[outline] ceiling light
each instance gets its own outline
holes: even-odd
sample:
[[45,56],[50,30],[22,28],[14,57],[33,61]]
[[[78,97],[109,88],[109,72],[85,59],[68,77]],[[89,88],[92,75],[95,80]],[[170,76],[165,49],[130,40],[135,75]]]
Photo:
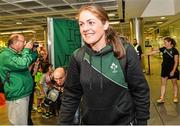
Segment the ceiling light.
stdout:
[[121,22],[117,21],[113,21],[111,22],[108,23],[112,25],[115,24],[119,24]]
[[165,19],[167,17],[162,17],[159,19]]
[[16,22],[17,25],[21,25],[23,23],[21,22]]
[[109,12],[108,17],[114,17],[116,15],[114,13],[110,13]]
[[10,32],[2,32],[4,33],[0,33],[0,35],[4,35],[13,34]]
[[156,24],[162,24],[164,22],[158,21],[160,22],[156,22]]
[[16,31],[8,32],[4,32],[0,33],[0,35],[5,35],[18,33],[36,33],[36,31],[32,30],[25,30],[23,31]]
[[150,28],[149,29],[149,30],[153,30],[155,28],[152,27]]
[[32,30],[25,30],[21,32],[24,33],[28,33],[28,32],[32,33],[36,33],[36,31]]

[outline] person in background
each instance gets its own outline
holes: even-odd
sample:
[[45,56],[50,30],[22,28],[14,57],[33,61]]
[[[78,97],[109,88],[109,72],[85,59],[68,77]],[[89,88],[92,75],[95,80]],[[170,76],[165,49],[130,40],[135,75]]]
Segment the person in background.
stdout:
[[[77,109],[80,106],[80,109],[82,109],[82,116],[81,123],[84,125],[129,125],[133,124],[146,125],[149,118],[149,108],[150,104],[149,97],[149,88],[146,80],[143,74],[139,60],[137,55],[130,43],[126,50],[120,41],[119,37],[113,29],[109,25],[109,20],[106,11],[102,7],[94,5],[85,5],[80,8],[77,17],[79,23],[81,36],[82,36],[85,43],[83,47],[77,50],[73,53],[71,58],[70,63],[67,74],[67,78],[64,85],[64,90],[60,112],[59,120],[60,120],[59,124],[66,125],[73,124],[73,120]],[[125,75],[125,77],[123,73],[119,60],[126,55],[127,61]],[[84,50],[83,56],[78,55]],[[83,102],[81,107],[79,102]]]
[[[53,84],[52,85],[53,81],[52,82],[53,78],[53,74],[52,76],[53,70],[53,66],[51,64],[47,64],[43,66],[43,75],[40,81],[40,83],[42,86],[43,87],[43,91],[45,95],[44,99],[45,101],[45,97],[47,97],[46,95],[48,91],[48,89],[49,89],[51,88]],[[49,118],[52,114],[53,113],[49,111],[49,107],[45,106],[44,106],[44,100],[42,106],[43,106],[43,108],[42,117],[47,118]]]
[[42,85],[44,94],[46,94],[48,89],[49,88],[51,84],[49,83],[51,83],[50,78],[50,77],[53,72],[53,68],[51,64],[47,64],[43,66],[42,65],[42,70],[43,74],[41,78],[39,83]]
[[59,67],[57,68],[56,68],[52,74],[53,78],[53,81],[51,81],[52,83],[50,87],[49,85],[49,88],[46,94],[46,96],[44,100],[44,108],[45,110],[43,114],[43,117],[48,118],[52,115],[59,115],[59,112],[61,104],[61,100],[62,94],[64,90],[64,82],[66,78],[66,71],[63,67]]
[[[33,107],[34,108],[33,106],[34,102],[34,95],[35,87],[34,76],[36,73],[38,69],[35,69],[38,64],[36,66],[36,62],[38,61],[38,57],[37,60],[30,65],[29,68],[29,72],[30,70],[33,80],[33,90],[30,96],[29,102],[28,113],[28,125],[33,125],[33,122],[31,117],[32,113],[32,111],[34,111]],[[36,45],[35,47],[33,43],[33,47],[32,50],[33,52],[38,54],[37,49]]]
[[61,95],[64,91],[64,84],[66,77],[66,72],[65,68],[61,67],[57,68],[56,68],[53,73],[53,78],[55,82],[54,86],[52,87],[55,88],[60,92],[59,99],[55,102],[54,107],[55,109],[54,114],[58,113],[56,114],[59,115],[59,112],[61,104],[61,96],[63,95]]
[[179,72],[178,68],[179,60],[179,53],[177,49],[175,48],[176,44],[175,40],[170,37],[165,37],[164,40],[164,47],[162,47],[158,49],[152,49],[154,50],[150,52],[145,55],[151,55],[162,52],[162,55],[163,59],[161,67],[161,90],[160,97],[157,101],[157,103],[164,103],[165,101],[165,95],[167,83],[168,78],[169,79],[171,79],[173,86],[173,102],[176,103],[178,102],[178,87],[177,80],[179,80]]
[[141,56],[143,52],[142,51],[141,46],[137,43],[137,39],[133,39],[133,44],[135,51],[136,51],[139,58],[141,61]]
[[133,39],[133,46],[136,52],[141,63],[142,69],[143,69],[143,73],[145,73],[145,68],[144,70],[145,67],[143,61],[141,60],[143,55],[142,49],[140,45],[139,44],[138,42],[137,44],[137,39]]
[[28,117],[28,110],[29,98],[32,92],[33,88],[33,79],[30,72],[28,68],[37,57],[37,53],[33,53],[32,51],[33,43],[31,42],[26,43],[25,40],[24,36],[21,34],[13,34],[9,37],[8,44],[8,48],[4,49],[4,51],[0,53],[0,76],[1,76],[4,83],[4,93],[7,101],[8,107],[8,117],[10,124],[15,125],[27,125]]
[[35,83],[36,87],[35,85],[35,91],[37,103],[37,112],[41,113],[42,111],[42,105],[41,107],[43,99],[45,94],[43,90],[43,86],[40,82],[41,79],[43,75],[43,74],[42,70],[43,72],[42,64],[39,64],[38,70],[35,76],[35,80],[34,80],[36,84]]

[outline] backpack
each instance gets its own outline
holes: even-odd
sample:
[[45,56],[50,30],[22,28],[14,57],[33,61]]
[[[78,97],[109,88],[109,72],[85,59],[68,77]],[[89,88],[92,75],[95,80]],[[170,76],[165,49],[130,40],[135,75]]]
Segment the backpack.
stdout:
[[[82,47],[82,48],[77,49],[75,52],[75,58],[78,63],[78,69],[80,72],[80,64],[84,56],[85,52],[85,48]],[[125,81],[126,79],[127,81],[126,75],[127,63],[127,59],[126,55],[120,59],[119,60],[120,65],[124,74]],[[127,53],[127,49],[130,45],[130,44],[126,42],[124,38],[120,38],[121,41]]]

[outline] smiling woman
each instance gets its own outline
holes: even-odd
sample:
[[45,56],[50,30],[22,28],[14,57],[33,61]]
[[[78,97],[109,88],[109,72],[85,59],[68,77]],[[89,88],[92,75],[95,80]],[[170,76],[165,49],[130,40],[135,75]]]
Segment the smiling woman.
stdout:
[[[106,31],[109,25],[107,21],[104,23],[103,23],[90,12],[88,11],[83,11],[79,16],[79,22],[81,35],[83,36],[85,42],[91,46],[94,50],[99,51],[106,46],[105,31],[105,29]],[[89,18],[83,18],[87,16]]]
[[[64,93],[60,113],[60,124],[73,124],[73,119],[76,111],[80,103],[82,97],[82,104],[83,106],[79,109],[82,109],[82,124],[101,124],[108,125],[112,124],[121,125],[127,125],[136,124],[143,125],[147,124],[147,120],[149,119],[149,88],[146,80],[141,69],[141,66],[136,53],[132,46],[129,43],[126,51],[119,37],[115,31],[109,27],[109,20],[106,11],[102,7],[93,5],[87,5],[81,7],[78,13],[77,18],[79,22],[80,32],[85,42],[84,46],[74,52],[71,58],[67,76],[64,86]],[[127,59],[126,69],[123,69],[120,64],[119,59],[120,61],[124,55]],[[123,74],[123,70],[127,70],[124,72]],[[124,76],[124,73],[128,74]]]

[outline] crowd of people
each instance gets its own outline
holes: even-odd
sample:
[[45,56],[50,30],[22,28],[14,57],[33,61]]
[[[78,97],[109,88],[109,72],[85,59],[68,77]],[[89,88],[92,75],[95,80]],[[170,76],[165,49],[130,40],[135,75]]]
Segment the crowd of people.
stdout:
[[179,53],[175,46],[175,40],[169,37],[164,38],[164,47],[152,51],[143,55],[141,47],[135,38],[133,44],[128,43],[125,38],[121,38],[110,26],[108,16],[104,8],[94,5],[85,5],[80,8],[76,17],[78,21],[81,35],[85,43],[82,47],[74,51],[71,57],[68,69],[64,67],[60,66],[55,69],[48,61],[47,51],[43,49],[37,50],[37,45],[33,47],[33,42],[27,42],[26,44],[25,37],[21,34],[13,34],[9,37],[8,44],[8,48],[4,49],[0,54],[0,74],[4,87],[4,93],[7,101],[8,109],[8,118],[11,125],[34,125],[31,116],[32,111],[41,113],[43,118],[49,118],[53,116],[59,116],[59,120],[57,124],[65,125],[74,124],[81,124],[85,125],[94,124],[109,125],[107,124],[124,125],[147,125],[147,121],[150,117],[149,109],[150,105],[150,100],[149,87],[143,72],[140,58],[143,56],[150,55],[161,52],[163,57],[161,76],[162,81],[160,99],[157,100],[158,103],[164,103],[167,80],[171,79],[173,84],[174,90],[173,102],[178,103],[178,86],[177,81],[179,78],[178,63],[179,57]]

